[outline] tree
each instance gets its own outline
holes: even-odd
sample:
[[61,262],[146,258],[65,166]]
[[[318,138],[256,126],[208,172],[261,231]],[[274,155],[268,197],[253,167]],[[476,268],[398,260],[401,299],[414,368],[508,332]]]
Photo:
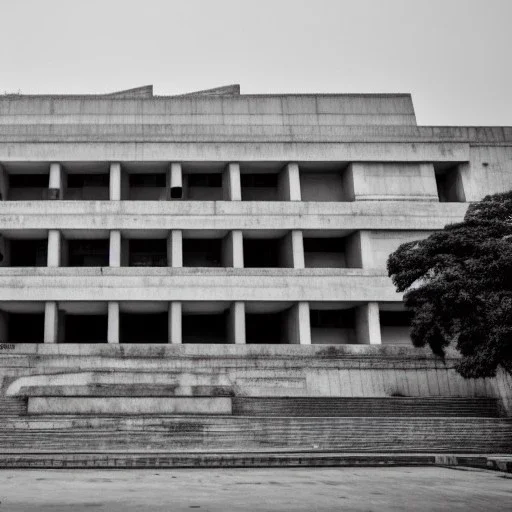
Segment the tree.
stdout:
[[500,365],[512,374],[512,192],[487,196],[479,203],[470,204],[463,222],[449,225],[425,239],[402,244],[388,259],[388,273],[399,292],[404,292],[405,307],[412,312],[411,335],[413,344],[418,347],[429,345],[434,353],[444,358],[446,346],[453,344],[462,356],[456,370],[465,378],[493,377]]

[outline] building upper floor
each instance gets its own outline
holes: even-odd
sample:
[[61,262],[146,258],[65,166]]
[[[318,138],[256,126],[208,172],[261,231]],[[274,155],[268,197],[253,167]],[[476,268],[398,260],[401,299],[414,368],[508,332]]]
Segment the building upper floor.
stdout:
[[[4,95],[0,100],[0,162],[3,167],[0,190],[3,199],[23,200],[43,199],[57,179],[60,199],[104,200],[112,198],[111,166],[118,164],[120,171],[118,200],[159,200],[163,199],[276,201],[283,200],[321,201],[394,200],[477,201],[487,194],[512,189],[512,127],[437,127],[417,125],[410,94],[315,94],[241,95],[239,86],[231,86],[173,97],[157,97],[149,86],[105,95],[61,96]],[[238,197],[229,188],[238,185],[225,180],[226,169],[237,165],[240,178]],[[172,166],[180,166],[181,184],[169,184]],[[294,166],[293,188],[288,190],[287,168]]]

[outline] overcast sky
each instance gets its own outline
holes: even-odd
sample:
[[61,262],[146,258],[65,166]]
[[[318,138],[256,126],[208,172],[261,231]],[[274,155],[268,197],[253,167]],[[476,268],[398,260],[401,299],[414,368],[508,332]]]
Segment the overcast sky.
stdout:
[[419,124],[440,125],[512,125],[512,0],[113,0],[0,0],[0,93],[102,93],[148,84],[154,84],[155,94],[169,95],[234,83],[241,83],[242,93],[369,92],[412,92]]

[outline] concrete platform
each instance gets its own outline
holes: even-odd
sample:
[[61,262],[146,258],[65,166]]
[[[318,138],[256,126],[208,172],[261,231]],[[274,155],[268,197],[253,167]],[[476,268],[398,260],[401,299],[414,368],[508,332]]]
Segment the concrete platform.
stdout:
[[195,414],[218,415],[229,415],[232,411],[231,398],[226,397],[102,397],[28,397],[28,415],[61,414],[99,415],[106,414],[125,415],[154,414]]
[[148,511],[155,512],[189,512],[193,510],[215,512],[269,512],[298,512],[367,511],[391,512],[463,510],[467,512],[501,512],[509,509],[511,480],[508,475],[477,469],[465,469],[461,471],[438,467],[323,468],[226,468],[214,471],[210,468],[179,469],[79,470],[58,469],[52,470],[6,470],[0,472],[0,487],[2,491],[2,508],[11,512],[55,512],[59,511],[130,512]]

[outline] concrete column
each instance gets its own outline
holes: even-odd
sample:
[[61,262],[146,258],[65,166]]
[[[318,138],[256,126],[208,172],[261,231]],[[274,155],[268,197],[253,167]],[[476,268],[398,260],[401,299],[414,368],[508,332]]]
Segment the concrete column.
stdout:
[[44,333],[44,343],[57,343],[58,339],[58,325],[59,321],[58,308],[58,303],[53,301],[45,303]]
[[358,231],[347,237],[346,250],[346,258],[348,267],[353,268],[366,268],[364,269],[374,268],[371,235],[371,231]]
[[109,196],[110,200],[117,200],[115,201],[121,200],[121,195],[122,185],[121,183],[122,179],[121,172],[121,167],[120,163],[110,163],[110,194]]
[[109,267],[121,267],[121,247],[122,243],[121,232],[118,230],[111,230],[110,233],[109,256]]
[[241,190],[240,167],[239,163],[229,163],[226,169],[223,174],[223,196],[225,200],[236,201],[241,201]]
[[50,163],[49,186],[49,199],[62,199],[62,166],[58,163]]
[[241,230],[234,230],[227,233],[223,241],[223,267],[244,268],[243,251],[243,236]]
[[182,306],[181,302],[170,302],[169,304],[168,329],[169,343],[176,344],[182,344]]
[[299,167],[297,163],[288,163],[280,173],[278,182],[280,199],[286,201],[301,201],[300,176],[299,171]]
[[0,165],[0,200],[4,200],[4,201],[8,199],[9,189],[9,176],[2,165]]
[[8,330],[8,315],[4,311],[0,311],[0,342],[7,342],[9,341]]
[[118,344],[120,341],[120,313],[119,302],[108,302],[108,328],[107,339],[108,343],[113,343]]
[[299,302],[290,309],[288,313],[288,341],[292,344],[311,345],[310,313],[308,302]]
[[10,265],[10,241],[2,235],[0,235],[0,267],[9,267]]
[[61,232],[58,230],[49,230],[48,235],[48,242],[47,267],[59,267],[61,264]]
[[377,302],[372,302],[359,306],[356,310],[356,331],[357,339],[359,344],[381,344],[381,334],[379,314],[379,307]]
[[170,176],[170,195],[171,199],[181,199],[183,196],[183,186],[182,167],[180,163],[171,163]]
[[228,339],[229,343],[240,344],[246,344],[245,312],[245,303],[237,301],[231,304],[228,316]]
[[282,264],[288,268],[295,268],[300,269],[305,268],[304,245],[302,231],[297,230],[293,230],[284,238],[281,252]]
[[183,253],[182,234],[182,230],[172,230],[168,236],[167,243],[167,250],[168,266],[172,267],[179,268],[183,267]]

